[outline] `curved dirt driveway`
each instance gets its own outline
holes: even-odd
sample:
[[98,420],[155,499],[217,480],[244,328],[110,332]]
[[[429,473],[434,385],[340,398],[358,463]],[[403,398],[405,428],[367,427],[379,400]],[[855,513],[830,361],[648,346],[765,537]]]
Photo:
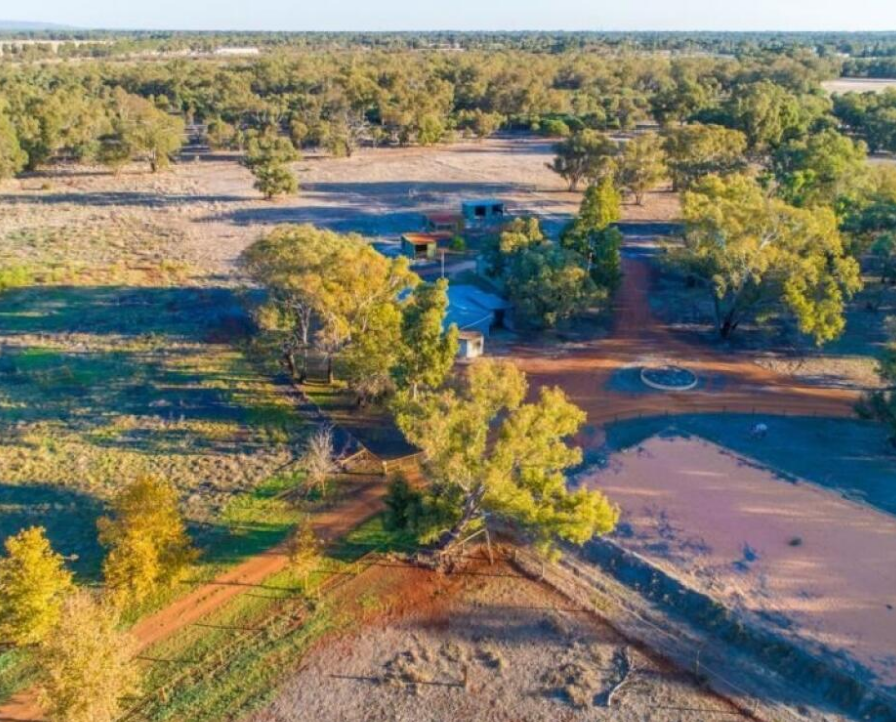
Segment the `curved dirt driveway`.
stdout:
[[[624,278],[614,304],[614,329],[609,337],[590,343],[584,348],[553,357],[544,355],[546,350],[523,346],[514,347],[512,358],[528,375],[533,390],[545,385],[559,385],[588,415],[588,423],[596,426],[619,419],[639,416],[707,412],[757,412],[769,414],[797,414],[844,417],[853,415],[858,392],[805,385],[744,360],[680,339],[658,322],[651,312],[648,297],[651,269],[646,260],[626,254],[623,259]],[[141,650],[206,616],[285,566],[287,561],[282,549],[276,548],[248,560],[209,583],[204,584],[164,609],[141,621],[132,629]],[[614,391],[605,387],[615,371],[649,357],[661,356],[687,366],[702,377],[724,382],[684,393],[647,393],[635,396]],[[381,479],[369,482],[343,504],[314,518],[315,527],[322,540],[335,540],[381,510],[385,485]],[[43,719],[33,690],[27,690],[0,707],[0,722]],[[597,443],[583,434],[579,440],[583,447]]]
[[[619,419],[653,415],[722,412],[732,412],[842,417],[852,416],[859,392],[808,385],[761,367],[745,359],[684,340],[660,323],[651,312],[648,295],[651,283],[651,268],[647,260],[625,252],[623,259],[623,280],[614,303],[614,327],[609,337],[588,343],[582,348],[550,355],[545,350],[519,345],[512,348],[511,357],[528,375],[532,387],[559,386],[588,414],[588,424],[598,426]],[[683,365],[695,372],[705,382],[697,389],[688,392],[626,394],[609,388],[608,383],[616,371],[658,357]],[[578,441],[587,446],[598,442],[583,435]]]

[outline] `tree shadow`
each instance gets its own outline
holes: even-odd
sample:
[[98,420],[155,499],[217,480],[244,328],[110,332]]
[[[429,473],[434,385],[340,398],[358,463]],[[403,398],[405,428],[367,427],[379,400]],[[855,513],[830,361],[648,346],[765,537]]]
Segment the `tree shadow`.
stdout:
[[254,197],[228,194],[169,194],[122,191],[89,191],[87,192],[48,192],[35,195],[7,194],[0,194],[0,204],[13,206],[20,205],[50,206],[76,204],[80,206],[97,207],[122,207],[161,208],[174,206],[193,205],[201,203],[232,203],[258,200]]
[[91,495],[71,489],[47,484],[28,484],[16,485],[0,482],[0,542],[24,529],[34,526],[44,527],[55,551],[68,558],[66,563],[78,576],[86,580],[99,579],[102,553],[97,537],[96,522],[102,512],[102,503]]
[[230,288],[98,286],[33,286],[6,292],[0,305],[0,336],[48,333],[80,333],[134,336],[160,335],[212,341],[226,331],[228,337],[245,336],[251,328],[251,323],[243,307],[240,294]]
[[[99,447],[120,448],[155,454],[196,453],[243,453],[259,442],[248,435],[186,435],[182,427],[165,427],[166,422],[260,422],[282,425],[284,413],[252,395],[252,383],[258,381],[226,343],[245,339],[253,326],[236,294],[231,289],[36,287],[5,293],[0,311],[0,336],[14,341],[0,347],[0,386],[8,402],[0,408],[0,425],[6,426],[0,445],[34,446],[42,440],[33,440],[19,423],[52,422],[85,435],[84,440]],[[146,419],[148,424],[130,423],[118,428],[113,423],[124,416]],[[42,335],[62,337],[42,345]],[[78,332],[88,338],[67,339]]]

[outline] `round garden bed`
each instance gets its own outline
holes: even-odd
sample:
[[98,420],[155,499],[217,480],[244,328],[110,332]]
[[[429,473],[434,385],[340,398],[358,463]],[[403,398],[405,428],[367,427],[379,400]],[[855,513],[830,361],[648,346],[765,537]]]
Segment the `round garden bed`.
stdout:
[[696,375],[687,369],[676,366],[661,366],[659,367],[645,367],[641,369],[640,374],[641,381],[648,387],[658,390],[671,392],[680,391],[687,391],[697,387],[698,379]]

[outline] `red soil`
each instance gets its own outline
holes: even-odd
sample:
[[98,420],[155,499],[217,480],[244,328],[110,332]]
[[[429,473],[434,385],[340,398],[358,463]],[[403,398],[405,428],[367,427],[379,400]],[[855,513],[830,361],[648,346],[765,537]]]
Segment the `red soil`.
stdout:
[[[624,279],[615,303],[613,332],[608,338],[589,343],[587,347],[555,358],[545,356],[544,350],[521,346],[514,348],[514,359],[529,376],[532,387],[560,385],[587,413],[589,424],[598,425],[625,417],[722,411],[831,416],[851,416],[858,396],[855,392],[805,385],[747,361],[681,340],[656,321],[649,308],[650,266],[642,259],[628,257],[623,260]],[[133,631],[142,649],[195,622],[284,567],[286,560],[281,549],[274,549],[248,560],[210,583],[204,584],[167,608],[141,621]],[[723,389],[705,388],[683,393],[645,394],[634,398],[605,388],[613,372],[642,358],[657,355],[673,360],[701,376],[724,379]],[[371,482],[340,506],[315,518],[315,527],[323,539],[335,539],[382,509],[383,483]],[[34,690],[27,690],[0,707],[0,721],[42,720]],[[596,442],[584,435],[578,441],[585,446]]]
[[[586,347],[563,353],[555,357],[547,356],[544,350],[519,345],[512,350],[514,360],[527,373],[534,391],[543,386],[558,386],[564,389],[573,401],[587,411],[589,424],[599,425],[622,418],[656,415],[707,412],[735,412],[798,415],[853,416],[858,394],[852,391],[803,384],[790,377],[762,368],[747,360],[683,340],[657,321],[650,309],[648,298],[651,271],[648,261],[627,256],[623,261],[624,278],[614,305],[614,328],[609,337],[588,343]],[[607,388],[607,383],[616,370],[657,356],[690,369],[705,380],[704,385],[692,391],[663,393],[625,394]],[[585,445],[596,442],[583,437],[577,441]]]

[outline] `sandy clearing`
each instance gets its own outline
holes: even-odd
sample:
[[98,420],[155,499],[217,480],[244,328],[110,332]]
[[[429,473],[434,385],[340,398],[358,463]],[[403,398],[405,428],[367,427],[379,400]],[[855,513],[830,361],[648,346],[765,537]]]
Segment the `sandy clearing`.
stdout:
[[[540,213],[551,232],[556,232],[578,208],[582,194],[568,192],[564,181],[545,166],[552,159],[552,140],[518,134],[428,148],[363,148],[350,158],[336,159],[313,152],[293,165],[301,186],[298,195],[268,203],[252,187],[252,178],[236,154],[220,153],[194,159],[189,153],[167,171],[154,175],[136,164],[116,176],[101,167],[63,166],[0,185],[0,237],[46,229],[120,229],[119,236],[135,228],[148,228],[146,235],[168,239],[151,247],[154,257],[188,263],[199,277],[212,277],[217,284],[231,275],[240,252],[273,225],[284,223],[311,223],[343,232],[358,232],[372,238],[396,240],[401,233],[421,229],[425,211],[458,209],[461,199],[498,195],[516,213]],[[65,251],[31,260],[109,264],[113,248],[79,243],[77,233],[68,232]],[[669,218],[678,215],[678,197],[670,192],[649,193],[644,206],[626,205],[625,220]],[[25,251],[19,261],[29,261]]]
[[839,78],[839,79],[823,82],[822,86],[828,93],[838,93],[857,92],[859,93],[870,92],[880,93],[889,88],[896,87],[896,79],[860,78]]
[[791,483],[704,440],[652,438],[635,449],[612,456],[608,468],[583,476],[582,483],[600,488],[623,509],[617,541],[731,607],[757,615],[791,635],[841,651],[868,667],[883,685],[896,686],[896,518],[852,502],[807,483]]
[[[304,661],[303,668],[288,679],[271,705],[249,718],[250,722],[371,722],[379,720],[425,722],[460,720],[467,722],[542,722],[598,720],[676,722],[710,722],[745,719],[722,699],[697,687],[689,675],[680,673],[661,660],[643,655],[611,630],[555,592],[522,576],[510,566],[502,564],[468,571],[434,583],[423,570],[386,570],[391,577],[405,576],[404,584],[415,588],[416,604],[383,620],[373,620],[353,634],[318,647]],[[624,650],[636,670],[609,710],[605,703],[606,693],[616,682],[614,664]],[[579,682],[584,705],[574,708],[552,676],[560,672]]]

